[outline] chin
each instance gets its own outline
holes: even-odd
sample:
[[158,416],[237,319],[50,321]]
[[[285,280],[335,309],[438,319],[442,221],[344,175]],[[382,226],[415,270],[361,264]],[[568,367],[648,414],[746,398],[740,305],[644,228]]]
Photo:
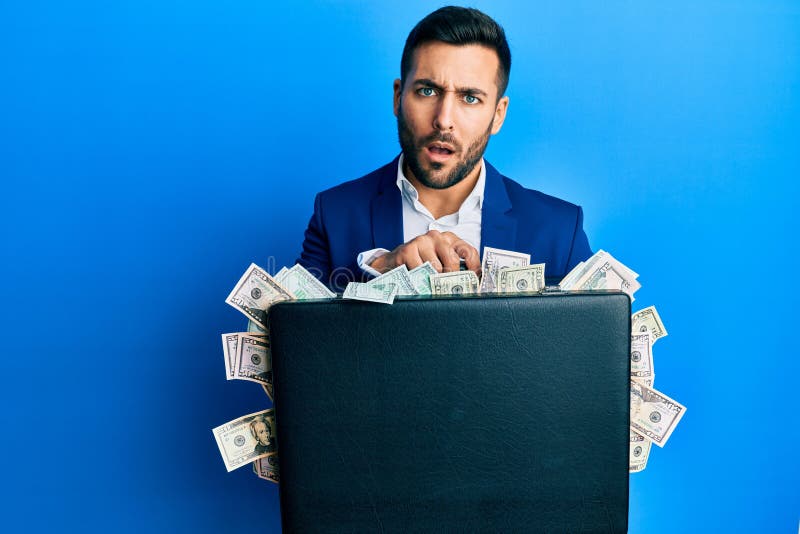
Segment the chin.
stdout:
[[451,182],[448,174],[444,173],[444,174],[432,176],[428,175],[419,179],[422,184],[428,188],[441,190],[446,189],[456,184],[458,182]]
[[425,173],[424,181],[433,183],[441,186],[447,183],[451,175],[453,170],[445,167],[442,163],[430,163],[428,168],[424,169]]

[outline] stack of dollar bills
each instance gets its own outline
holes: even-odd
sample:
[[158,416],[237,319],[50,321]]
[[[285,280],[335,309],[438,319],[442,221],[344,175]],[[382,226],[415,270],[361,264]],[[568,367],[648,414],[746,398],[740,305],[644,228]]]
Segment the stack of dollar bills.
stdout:
[[[221,334],[227,380],[243,380],[259,383],[271,401],[273,396],[270,343],[266,319],[270,305],[287,300],[334,299],[338,296],[299,264],[281,270],[274,276],[252,263],[227,297],[226,302],[248,317],[247,332]],[[542,291],[545,287],[545,264],[530,264],[530,254],[485,247],[481,265],[481,277],[469,270],[439,273],[427,262],[411,271],[402,265],[366,283],[350,282],[341,298],[391,305],[395,298],[423,295],[456,296],[466,294],[497,293],[509,294]],[[630,472],[640,472],[646,467],[652,442],[662,448],[687,410],[684,406],[654,389],[653,344],[668,334],[654,305],[632,314],[631,353]],[[274,411],[270,409],[242,416],[212,430],[227,469],[231,471],[250,462],[259,477],[277,483],[279,478]],[[558,285],[561,291],[621,290],[632,296],[641,287],[637,274],[602,249],[567,274]]]
[[615,289],[620,290],[628,294],[632,302],[636,299],[632,296],[641,286],[637,279],[639,275],[617,260],[607,252],[600,250],[588,259],[575,266],[562,280],[559,284],[561,290],[592,290]]
[[[667,331],[655,307],[650,306],[632,314],[631,351],[631,396],[629,472],[640,472],[646,468],[652,442],[662,448],[687,410],[684,406],[654,388],[653,346],[657,340],[667,335]],[[633,302],[635,292],[642,286],[637,280],[639,275],[605,251],[600,250],[584,262],[580,263],[562,279],[558,286],[565,291],[576,290],[585,291],[609,289],[620,290],[628,294]]]
[[653,362],[653,346],[658,339],[667,336],[667,331],[655,307],[651,306],[634,313],[631,318],[632,330],[631,334],[630,433],[629,472],[640,472],[646,468],[652,442],[662,448],[687,410],[684,406],[653,387],[655,376]]
[[[225,301],[248,317],[247,332],[227,333],[221,335],[227,380],[244,380],[258,383],[272,401],[273,395],[270,343],[266,320],[269,307],[274,303],[287,300],[300,300],[324,298],[336,298],[336,294],[332,292],[315,277],[300,265],[281,269],[274,277],[255,264],[251,263]],[[268,409],[240,417],[213,429],[213,433],[227,470],[231,471],[250,463],[258,477],[279,483],[279,473],[275,419],[273,409]]]
[[482,293],[516,293],[542,290],[545,286],[545,263],[530,265],[530,255],[511,251],[485,247],[481,269],[482,275],[480,280],[475,272],[467,270],[439,273],[427,262],[409,271],[405,265],[401,265],[366,283],[350,282],[344,291],[343,298],[368,301],[392,305],[395,297],[404,297],[422,295],[434,295],[453,296]]

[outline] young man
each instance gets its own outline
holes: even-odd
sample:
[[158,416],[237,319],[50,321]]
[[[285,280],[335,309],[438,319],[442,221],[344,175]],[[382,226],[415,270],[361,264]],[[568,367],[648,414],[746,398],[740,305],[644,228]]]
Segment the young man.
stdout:
[[511,58],[504,31],[494,20],[478,10],[458,7],[443,7],[422,19],[408,35],[401,61],[401,78],[394,81],[394,107],[402,153],[394,161],[367,175],[318,194],[298,262],[335,290],[342,291],[348,282],[376,276],[404,263],[410,270],[429,260],[437,272],[458,270],[462,258],[468,269],[479,272],[481,246],[531,253],[531,263],[545,263],[548,283],[556,283],[576,264],[592,255],[583,227],[582,208],[525,187],[499,173],[482,158],[490,137],[501,130],[510,101],[504,94],[508,82]]

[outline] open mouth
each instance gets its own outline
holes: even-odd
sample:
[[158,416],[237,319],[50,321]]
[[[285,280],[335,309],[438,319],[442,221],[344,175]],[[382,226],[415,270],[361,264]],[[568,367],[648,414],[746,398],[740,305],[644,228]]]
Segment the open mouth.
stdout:
[[454,149],[450,146],[445,144],[439,143],[432,143],[426,147],[428,152],[432,159],[436,160],[447,159],[455,153]]

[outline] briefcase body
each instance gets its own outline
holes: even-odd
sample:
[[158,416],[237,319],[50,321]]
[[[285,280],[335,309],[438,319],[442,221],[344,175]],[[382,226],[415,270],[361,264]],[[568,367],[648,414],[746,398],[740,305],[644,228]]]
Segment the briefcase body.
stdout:
[[274,376],[282,525],[289,532],[623,532],[627,531],[628,495],[630,300],[623,292],[589,292],[512,296],[397,299],[392,306],[345,300],[279,303],[271,308],[269,316]]

